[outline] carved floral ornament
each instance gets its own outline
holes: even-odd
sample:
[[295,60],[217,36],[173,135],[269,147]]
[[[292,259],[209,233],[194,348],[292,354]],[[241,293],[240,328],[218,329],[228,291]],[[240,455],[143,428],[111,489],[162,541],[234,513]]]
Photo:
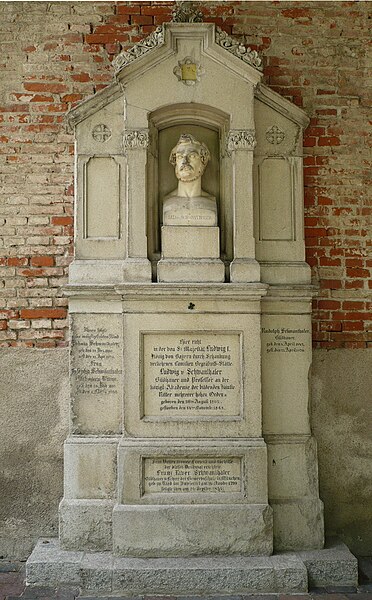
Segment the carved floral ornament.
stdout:
[[[155,48],[160,47],[165,43],[165,31],[164,26],[159,26],[150,35],[139,42],[127,51],[122,51],[112,62],[116,74],[126,66],[144,55]],[[233,55],[248,64],[257,69],[262,70],[262,61],[257,52],[253,50],[236,40],[218,27],[215,28],[215,42],[220,46]]]
[[146,149],[149,144],[149,131],[146,129],[141,129],[139,130],[128,130],[124,132],[123,143],[124,141],[124,148],[127,150]]
[[130,50],[121,52],[113,61],[113,65],[116,73],[122,69],[123,67],[141,57],[149,51],[164,44],[164,26],[158,26],[155,31],[132,47]]
[[255,130],[230,130],[227,137],[226,142],[226,151],[229,156],[233,151],[244,150],[253,150],[256,144],[255,134]]
[[285,132],[282,131],[278,126],[274,125],[271,128],[266,131],[266,140],[270,143],[274,145],[278,145],[278,144],[282,143],[285,138]]
[[203,21],[203,14],[194,3],[187,1],[177,2],[172,12],[172,22],[180,22],[195,23]]
[[240,42],[235,40],[225,32],[218,27],[216,27],[215,41],[219,45],[238,58],[258,69],[262,70],[262,61],[257,52],[257,51],[251,49]]

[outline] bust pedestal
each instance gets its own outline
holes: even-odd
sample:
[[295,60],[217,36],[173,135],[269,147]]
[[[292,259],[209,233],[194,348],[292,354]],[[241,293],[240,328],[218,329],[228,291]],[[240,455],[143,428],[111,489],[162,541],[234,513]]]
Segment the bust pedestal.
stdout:
[[219,227],[164,225],[161,230],[162,240],[162,257],[158,264],[158,282],[164,282],[224,282],[225,276],[225,268],[223,263],[220,259]]

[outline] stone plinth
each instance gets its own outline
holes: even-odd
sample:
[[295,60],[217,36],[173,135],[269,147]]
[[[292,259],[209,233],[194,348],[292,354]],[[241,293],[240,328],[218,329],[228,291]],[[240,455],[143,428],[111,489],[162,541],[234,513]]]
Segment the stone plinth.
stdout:
[[266,557],[243,557],[153,558],[131,558],[115,557],[109,552],[98,553],[62,551],[56,538],[51,540],[40,540],[27,562],[27,585],[46,585],[67,584],[81,587],[84,591],[92,593],[119,594],[134,596],[143,594],[156,595],[191,596],[213,594],[221,595],[271,593],[303,593],[308,591],[308,586],[345,586],[356,588],[358,580],[358,569],[357,560],[342,543],[332,542],[323,550],[294,553],[287,553]]
[[158,262],[157,271],[158,281],[166,283],[171,282],[175,283],[190,282],[195,283],[199,282],[212,283],[221,283],[225,281],[225,267],[223,263],[220,259],[163,259]]
[[162,258],[188,258],[197,259],[201,258],[218,259],[220,256],[219,227],[198,227],[190,226],[186,227],[180,226],[163,226],[161,231],[162,239]]
[[225,278],[225,267],[220,258],[220,232],[219,227],[166,225],[161,228],[162,250],[162,258],[157,264],[158,282],[223,282]]

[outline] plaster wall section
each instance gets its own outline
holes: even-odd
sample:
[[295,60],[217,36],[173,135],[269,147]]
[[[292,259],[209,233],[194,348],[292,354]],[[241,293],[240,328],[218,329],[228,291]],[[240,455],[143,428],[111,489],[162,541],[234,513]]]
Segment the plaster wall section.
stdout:
[[[3,367],[1,403],[1,412],[4,424],[0,441],[0,460],[3,467],[1,478],[2,497],[0,507],[0,555],[8,559],[25,560],[39,538],[56,535],[58,527],[58,506],[63,490],[63,443],[68,431],[68,349],[31,350],[2,348],[0,352]],[[325,524],[327,536],[337,535],[345,542],[354,554],[367,556],[371,553],[372,543],[369,524],[372,518],[370,471],[370,455],[372,451],[369,426],[371,418],[366,400],[372,385],[369,354],[362,350],[341,350],[334,351],[314,350],[311,374],[311,386],[312,394],[311,411],[312,427],[318,443],[320,495],[325,505]],[[281,468],[279,460],[275,466]],[[269,469],[275,468],[269,462]],[[303,485],[301,479],[297,485]]]

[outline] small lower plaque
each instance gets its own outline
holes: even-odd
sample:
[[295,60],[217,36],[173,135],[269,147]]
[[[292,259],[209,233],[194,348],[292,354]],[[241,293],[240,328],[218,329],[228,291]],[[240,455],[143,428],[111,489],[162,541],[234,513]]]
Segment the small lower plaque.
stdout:
[[154,493],[239,493],[241,489],[241,457],[211,457],[189,458],[185,457],[165,458],[144,458],[144,494]]
[[144,416],[168,417],[231,416],[240,416],[242,401],[242,376],[241,372],[242,358],[241,341],[242,333],[184,332],[176,333],[152,332],[142,334],[142,381]]

